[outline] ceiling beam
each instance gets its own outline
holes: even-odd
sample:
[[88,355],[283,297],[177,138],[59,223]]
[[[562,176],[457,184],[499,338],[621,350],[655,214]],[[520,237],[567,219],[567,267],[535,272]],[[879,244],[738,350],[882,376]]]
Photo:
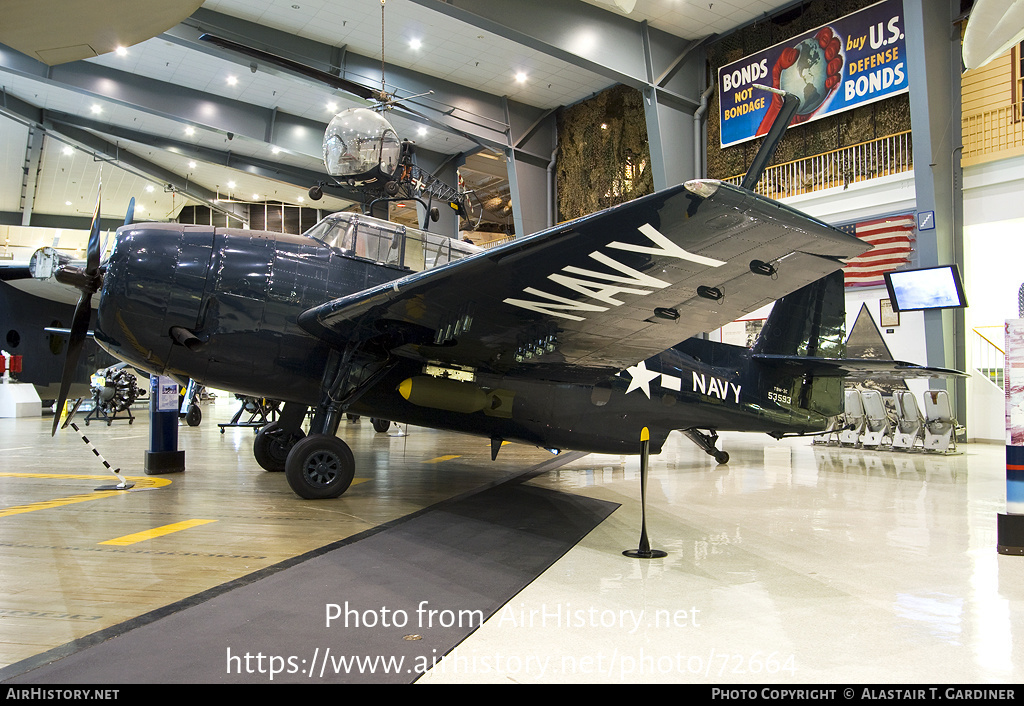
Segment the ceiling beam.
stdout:
[[583,2],[553,2],[549,0],[517,0],[515,12],[509,12],[507,0],[410,0],[417,4],[608,78],[612,81],[643,90],[654,86],[661,95],[692,110],[699,108],[699,100],[689,95],[689,80],[681,84],[684,93],[677,87],[659,84],[649,74],[648,65],[653,66],[655,75],[663,78],[672,62],[678,59],[692,42]]
[[[127,140],[160,150],[171,152],[212,164],[223,166],[257,176],[292,185],[304,190],[324,180],[325,176],[322,172],[313,171],[279,162],[244,156],[225,150],[220,150],[166,137],[152,135],[138,130],[117,126],[78,116],[48,110],[45,115],[55,126],[69,125],[100,133],[114,139]],[[337,197],[356,202],[362,201],[362,193],[343,185]]]
[[[101,137],[68,122],[56,122],[50,120],[47,112],[14,96],[4,93],[0,113],[12,119],[55,135],[109,161],[115,162],[117,166],[150,179],[170,185],[183,195],[248,223],[247,214],[243,216],[217,202],[217,194],[157,165],[127,151]],[[59,118],[64,114],[54,113]]]

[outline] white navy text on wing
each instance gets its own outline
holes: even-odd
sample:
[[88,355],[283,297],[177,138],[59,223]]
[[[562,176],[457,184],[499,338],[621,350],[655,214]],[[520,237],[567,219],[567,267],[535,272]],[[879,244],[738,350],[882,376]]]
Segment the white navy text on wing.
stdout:
[[[656,289],[668,287],[670,283],[640,272],[600,251],[594,251],[588,256],[622,275],[595,271],[573,266],[564,267],[561,271],[549,275],[548,279],[597,301],[616,306],[624,303],[616,297],[624,294],[645,295]],[[577,301],[527,286],[522,293],[549,300],[545,301],[506,298],[504,303],[545,314],[575,321],[583,321],[586,317],[571,312],[605,312],[610,307],[599,304]],[[607,248],[676,258],[711,267],[721,267],[726,262],[688,252],[674,243],[648,223],[637,228],[652,242],[653,247],[633,245],[616,241],[608,244]],[[589,278],[572,277],[562,272]]]

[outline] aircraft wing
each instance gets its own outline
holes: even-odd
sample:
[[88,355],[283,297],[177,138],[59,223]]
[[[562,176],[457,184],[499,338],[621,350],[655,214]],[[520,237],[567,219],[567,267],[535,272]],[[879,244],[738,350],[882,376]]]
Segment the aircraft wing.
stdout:
[[31,278],[32,275],[27,263],[18,263],[8,262],[6,263],[0,263],[0,281],[13,281],[23,279]]
[[341,347],[353,341],[387,348],[388,354],[496,371],[571,365],[578,369],[622,370],[694,335],[717,328],[841,267],[844,261],[869,249],[862,241],[781,204],[736,187],[714,181],[692,181],[553,228],[433,270],[422,272],[311,308],[298,317],[302,328]]
[[807,373],[817,377],[843,377],[852,381],[873,380],[889,380],[896,381],[906,379],[964,377],[970,376],[966,373],[952,369],[924,366],[903,361],[878,359],[837,359],[761,354],[754,354],[752,358],[764,364],[776,367],[795,376]]
[[28,263],[23,262],[17,263],[0,263],[0,281],[15,288],[34,296],[74,306],[78,301],[80,295],[75,289],[59,283],[51,277],[43,279],[34,276]]

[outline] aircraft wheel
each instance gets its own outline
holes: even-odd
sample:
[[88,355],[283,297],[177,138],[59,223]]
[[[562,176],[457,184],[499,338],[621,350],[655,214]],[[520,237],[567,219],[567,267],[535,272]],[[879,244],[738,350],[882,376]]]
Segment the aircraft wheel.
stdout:
[[723,465],[728,463],[730,457],[728,453],[723,451],[716,451],[714,455],[715,460],[718,464]]
[[188,426],[193,427],[199,426],[202,419],[202,415],[200,407],[194,403],[189,406],[185,416],[185,421]]
[[383,433],[387,432],[390,428],[391,422],[388,420],[373,418],[371,420],[375,432],[379,433]]
[[271,422],[260,429],[254,441],[253,452],[256,461],[263,469],[273,472],[282,472],[286,470],[286,462],[289,452],[305,435],[300,429],[294,436],[287,433],[280,427],[279,422]]
[[285,472],[289,485],[299,496],[308,499],[322,499],[338,497],[346,491],[353,480],[355,467],[354,456],[346,443],[337,437],[318,434],[309,436],[297,442],[287,457]]

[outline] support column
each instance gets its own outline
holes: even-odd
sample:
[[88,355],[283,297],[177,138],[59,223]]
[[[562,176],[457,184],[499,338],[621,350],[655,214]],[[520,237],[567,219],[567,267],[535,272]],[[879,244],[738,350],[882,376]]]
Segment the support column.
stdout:
[[29,128],[28,142],[26,148],[25,172],[23,177],[22,200],[22,226],[30,226],[34,203],[34,196],[36,188],[44,136],[43,130],[34,126]]
[[[911,115],[913,134],[914,177],[918,212],[934,210],[936,228],[918,234],[917,246],[919,265],[923,267],[956,263],[963,273],[963,206],[960,155],[961,142],[960,49],[959,28],[953,21],[959,14],[959,3],[949,1],[936,3],[928,0],[904,0]],[[926,311],[924,315],[927,358],[928,365],[966,369],[965,317],[962,309]],[[959,379],[952,385],[956,418],[963,425],[967,420],[966,381]],[[932,385],[945,386],[945,380]]]
[[655,191],[659,191],[700,176],[694,173],[695,156],[694,152],[695,146],[693,137],[694,127],[694,119],[693,114],[659,100],[657,89],[652,86],[643,90],[645,115]]

